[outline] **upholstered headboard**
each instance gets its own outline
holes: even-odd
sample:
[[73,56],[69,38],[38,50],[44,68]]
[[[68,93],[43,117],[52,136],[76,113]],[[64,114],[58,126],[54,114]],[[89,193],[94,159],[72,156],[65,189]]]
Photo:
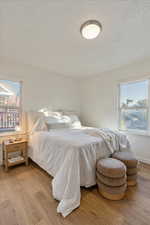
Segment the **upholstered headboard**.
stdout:
[[28,132],[32,132],[31,131],[34,125],[39,118],[43,117],[43,113],[41,112],[31,111],[27,113],[27,128]]

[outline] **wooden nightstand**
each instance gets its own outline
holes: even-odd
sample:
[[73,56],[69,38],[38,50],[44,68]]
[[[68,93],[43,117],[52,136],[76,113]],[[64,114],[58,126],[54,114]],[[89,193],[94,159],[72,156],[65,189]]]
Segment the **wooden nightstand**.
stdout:
[[[27,167],[28,165],[28,151],[27,146],[28,144],[27,140],[22,140],[18,141],[14,141],[13,143],[11,143],[8,141],[4,141],[3,156],[3,162],[5,167],[5,171],[8,171],[8,168],[12,166],[19,165],[17,164],[25,163]],[[12,156],[13,154],[17,154],[17,156]]]

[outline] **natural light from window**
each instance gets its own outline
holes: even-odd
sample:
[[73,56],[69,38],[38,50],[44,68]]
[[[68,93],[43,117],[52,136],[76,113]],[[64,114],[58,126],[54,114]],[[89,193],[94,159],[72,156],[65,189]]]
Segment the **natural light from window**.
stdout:
[[0,80],[0,132],[5,132],[14,131],[19,127],[20,123],[21,109],[20,105],[21,99],[21,84],[20,82],[16,82],[5,80]]
[[143,81],[135,82],[120,84],[120,95],[119,120],[119,128],[122,130],[139,130],[144,131],[148,130],[148,92],[149,80],[145,80]]

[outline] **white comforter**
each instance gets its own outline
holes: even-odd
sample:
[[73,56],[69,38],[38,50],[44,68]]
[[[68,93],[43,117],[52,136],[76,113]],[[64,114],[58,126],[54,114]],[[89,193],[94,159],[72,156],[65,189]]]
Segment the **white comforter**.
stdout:
[[29,153],[30,157],[51,175],[54,177],[52,183],[53,197],[60,201],[57,208],[57,212],[62,214],[64,217],[71,213],[72,211],[80,205],[80,186],[88,187],[96,184],[95,174],[96,164],[97,159],[106,157],[110,156],[111,152],[103,138],[98,134],[98,136],[95,135],[96,129],[92,129],[94,131],[89,133],[86,131],[90,129],[79,129],[53,130],[49,132],[37,132],[31,136],[30,141],[30,149]]

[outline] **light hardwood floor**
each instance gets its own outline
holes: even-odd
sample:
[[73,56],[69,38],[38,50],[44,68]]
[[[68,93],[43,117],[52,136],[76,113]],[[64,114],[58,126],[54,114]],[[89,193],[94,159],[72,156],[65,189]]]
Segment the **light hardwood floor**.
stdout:
[[150,225],[150,167],[143,167],[140,169],[138,181],[138,186],[129,188],[124,199],[120,201],[110,201],[105,199],[98,194],[96,187],[88,189],[82,188],[82,198],[80,207],[73,212],[72,214],[65,218],[64,218],[56,213],[56,209],[58,202],[52,198],[51,182],[52,178],[45,172],[33,163],[30,163],[29,167],[19,166],[11,169],[8,173],[4,172],[2,168],[0,170],[0,225]]

